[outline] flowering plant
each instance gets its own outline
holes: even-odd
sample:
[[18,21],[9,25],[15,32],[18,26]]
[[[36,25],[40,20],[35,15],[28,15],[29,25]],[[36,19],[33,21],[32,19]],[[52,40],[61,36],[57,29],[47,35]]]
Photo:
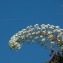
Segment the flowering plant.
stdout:
[[[46,47],[44,48],[49,48],[51,51],[56,49],[55,48],[55,47],[59,47],[58,50],[59,52],[58,53],[62,52],[63,50],[63,29],[59,29],[61,28],[58,26],[56,26],[48,24],[47,25],[43,24],[39,26],[40,25],[36,24],[33,26],[31,25],[29,26],[25,29],[23,29],[14,35],[13,35],[9,41],[9,45],[11,49],[14,49],[19,50],[22,46],[22,44],[27,43],[31,43],[35,44],[33,43],[40,44],[42,46]],[[55,52],[55,54],[56,54],[56,53]],[[50,61],[50,63],[51,63],[51,62]]]

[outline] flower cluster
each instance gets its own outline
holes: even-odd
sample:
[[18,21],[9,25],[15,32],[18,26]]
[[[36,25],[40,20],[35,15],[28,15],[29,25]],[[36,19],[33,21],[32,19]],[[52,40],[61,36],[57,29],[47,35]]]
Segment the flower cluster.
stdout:
[[9,45],[11,49],[16,49],[16,50],[21,48],[23,43],[35,43],[45,46],[46,48],[50,48],[51,49],[55,47],[56,46],[60,46],[62,50],[63,48],[63,29],[59,29],[61,28],[58,26],[56,26],[48,24],[47,25],[43,24],[39,26],[40,25],[36,24],[33,26],[31,25],[26,28],[27,29],[23,29],[11,37],[10,42],[9,40]]

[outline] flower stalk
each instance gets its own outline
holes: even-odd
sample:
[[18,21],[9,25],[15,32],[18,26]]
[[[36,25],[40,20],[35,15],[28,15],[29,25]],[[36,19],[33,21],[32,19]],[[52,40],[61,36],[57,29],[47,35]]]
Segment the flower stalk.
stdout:
[[[34,44],[36,43],[36,44],[40,44],[41,46],[44,46],[45,48],[49,48],[51,51],[50,57],[53,54],[53,56],[52,59],[48,63],[63,63],[62,59],[63,59],[63,29],[60,28],[59,26],[54,26],[54,25],[47,24],[46,26],[45,24],[39,25],[38,24],[35,24],[33,27],[32,25],[29,26],[26,29],[23,29],[11,37],[11,39],[9,40],[9,46],[11,49],[20,50],[22,46],[22,44],[27,43],[28,44],[28,43],[31,43],[31,44],[33,43]],[[55,47],[59,47],[59,48],[57,48],[57,50],[55,51]],[[54,54],[53,53],[54,53]]]

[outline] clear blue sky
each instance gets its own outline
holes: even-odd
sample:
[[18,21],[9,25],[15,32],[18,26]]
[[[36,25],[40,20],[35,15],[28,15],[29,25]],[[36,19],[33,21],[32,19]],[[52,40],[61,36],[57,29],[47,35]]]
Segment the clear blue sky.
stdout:
[[31,44],[24,44],[21,50],[17,51],[13,50],[15,51],[11,51],[9,48],[8,43],[12,35],[13,35],[19,31],[20,30],[27,27],[27,26],[36,24],[36,23],[40,25],[43,24],[49,24],[47,23],[54,25],[59,25],[62,29],[63,27],[63,0],[0,0],[0,63],[42,63],[46,61],[50,58],[49,55],[50,51],[45,49],[46,48],[39,46],[41,45]]

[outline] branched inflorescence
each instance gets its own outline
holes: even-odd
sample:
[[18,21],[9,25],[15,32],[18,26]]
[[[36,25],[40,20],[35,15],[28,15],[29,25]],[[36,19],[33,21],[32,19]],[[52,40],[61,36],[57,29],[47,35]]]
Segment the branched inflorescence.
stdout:
[[25,29],[23,29],[11,37],[10,42],[9,40],[9,45],[11,49],[14,49],[19,50],[22,46],[23,43],[35,43],[45,46],[47,48],[53,49],[54,47],[59,46],[62,50],[63,48],[63,29],[59,29],[61,28],[58,26],[56,26],[48,24],[47,25],[43,24],[39,26],[40,25],[36,24],[33,26],[31,25],[29,26]]

